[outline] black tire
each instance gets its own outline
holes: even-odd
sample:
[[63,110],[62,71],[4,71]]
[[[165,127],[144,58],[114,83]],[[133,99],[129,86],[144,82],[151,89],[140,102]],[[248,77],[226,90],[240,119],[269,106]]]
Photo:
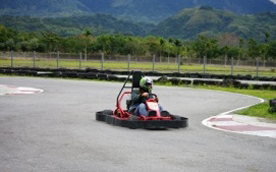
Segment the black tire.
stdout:
[[78,72],[78,77],[81,78],[87,78],[87,73],[80,72],[79,74]]
[[88,72],[86,77],[89,79],[96,79],[97,78],[97,74],[92,72]]
[[103,123],[106,119],[106,116],[108,115],[104,114],[103,115],[103,111],[98,111],[100,112],[96,112],[96,120],[99,121],[103,121]]
[[98,73],[98,79],[103,80],[107,80],[108,78],[107,74],[105,73]]
[[180,83],[180,79],[176,78],[171,78],[170,80],[173,85],[178,85]]
[[113,115],[113,111],[111,110],[103,110],[103,112],[102,113],[106,115],[110,115],[109,116]]
[[177,115],[171,115],[171,117],[173,120],[180,121],[181,119],[181,117]]
[[86,68],[85,71],[91,73],[89,72],[94,73],[96,73],[100,71],[98,69],[90,68]]
[[119,80],[118,79],[118,77],[114,75],[110,74],[109,76],[108,74],[108,80],[115,81]]

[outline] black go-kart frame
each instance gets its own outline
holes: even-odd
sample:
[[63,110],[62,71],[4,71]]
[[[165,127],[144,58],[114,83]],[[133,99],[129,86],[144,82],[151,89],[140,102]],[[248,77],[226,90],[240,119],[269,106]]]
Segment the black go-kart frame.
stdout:
[[[131,103],[131,99],[126,101],[126,105],[127,109],[123,109],[121,105],[122,101],[125,96],[130,94],[134,90],[139,90],[139,85],[140,79],[145,75],[140,71],[131,71],[125,81],[117,97],[116,105],[116,109],[114,111],[110,110],[105,110],[96,112],[96,120],[105,122],[112,125],[131,128],[135,129],[136,128],[155,129],[178,128],[183,128],[188,126],[188,118],[176,115],[171,115],[168,111],[164,111],[160,112],[158,106],[154,106],[156,109],[150,111],[150,113],[146,116],[141,115],[139,116],[133,115],[133,113],[128,111]],[[150,108],[150,104],[156,104],[155,99],[149,98],[145,103],[149,111]],[[132,76],[132,86],[126,86],[127,82],[130,80],[130,76]],[[130,89],[130,90],[122,92],[125,89]]]

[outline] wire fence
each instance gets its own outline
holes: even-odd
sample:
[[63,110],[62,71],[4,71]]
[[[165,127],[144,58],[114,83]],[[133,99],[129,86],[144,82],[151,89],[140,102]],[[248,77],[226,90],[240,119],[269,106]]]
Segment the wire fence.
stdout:
[[64,68],[77,69],[94,68],[104,70],[108,69],[113,70],[142,70],[147,71],[170,72],[210,73],[223,74],[252,75],[256,76],[261,75],[275,75],[276,64],[276,60],[269,60],[265,61],[258,58],[250,60],[237,60],[233,58],[215,59],[202,58],[172,57],[162,57],[154,55],[150,56],[137,56],[125,55],[127,56],[118,55],[92,54],[88,54],[78,53],[80,54],[53,52],[49,53],[25,52],[15,52],[12,51],[8,52],[0,52],[0,67],[22,67],[45,68]]

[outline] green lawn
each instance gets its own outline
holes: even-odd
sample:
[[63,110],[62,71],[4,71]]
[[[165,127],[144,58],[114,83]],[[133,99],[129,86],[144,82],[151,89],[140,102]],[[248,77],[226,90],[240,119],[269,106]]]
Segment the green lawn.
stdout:
[[274,90],[263,90],[243,89],[239,89],[231,87],[227,87],[209,86],[196,86],[195,88],[203,89],[207,89],[223,91],[235,93],[243,94],[261,98],[265,100],[265,102],[250,107],[246,109],[241,110],[235,113],[237,113],[243,115],[259,117],[261,117],[276,120],[276,113],[271,113],[268,111],[269,107],[269,100],[272,99],[276,98],[276,91]]
[[[64,68],[79,69],[80,65],[79,61],[67,60],[60,60],[57,64],[57,60],[39,60],[41,59],[35,61],[35,67],[48,68]],[[206,73],[219,74],[231,74],[231,67],[222,65],[206,65]],[[155,63],[154,70],[160,72],[178,72],[178,65],[175,63]],[[127,70],[129,65],[125,62],[104,61],[103,69],[122,70]],[[236,66],[234,68],[234,74],[249,75],[256,76],[256,67]],[[188,72],[192,73],[196,72],[203,73],[203,66],[195,64],[189,64],[185,65],[180,65],[180,72],[185,73],[183,72]],[[146,71],[153,71],[153,63],[136,63],[132,62],[130,65],[130,70],[140,69]],[[13,62],[13,67],[33,67],[34,65],[33,61],[30,58],[29,60],[23,59],[15,59]],[[92,68],[96,68],[101,69],[101,61],[81,61],[81,68],[84,69],[89,67]],[[269,68],[259,67],[259,76],[275,76],[276,74],[275,69]],[[0,59],[0,67],[11,67],[11,61],[6,59]]]

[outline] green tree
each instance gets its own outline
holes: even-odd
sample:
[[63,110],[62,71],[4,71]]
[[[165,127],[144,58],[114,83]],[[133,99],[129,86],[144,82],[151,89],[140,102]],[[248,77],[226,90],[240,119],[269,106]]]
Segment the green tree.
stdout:
[[254,40],[256,39],[250,39],[248,43],[248,52],[247,52],[250,58],[251,57],[253,59],[257,58],[255,57],[260,57],[260,52],[258,43]]
[[270,33],[266,32],[265,35],[265,42],[268,43],[269,43]]
[[37,38],[33,38],[29,40],[27,45],[27,49],[30,51],[37,51],[37,50],[39,46],[39,39]]
[[42,40],[45,41],[47,51],[50,52],[58,50],[60,47],[60,45],[61,37],[55,33],[49,32],[45,33],[42,33],[43,37]]
[[272,59],[276,60],[276,40],[274,41],[270,41],[269,44],[268,53],[269,57],[273,58]]
[[88,29],[85,30],[85,31],[79,38],[82,43],[83,46],[84,44],[84,52],[85,60],[87,60],[88,48],[89,47],[91,47],[94,42],[94,37],[93,39],[92,32]]
[[157,38],[152,36],[149,36],[145,38],[147,43],[146,43],[148,47],[148,52],[152,55],[157,54],[159,45],[158,40]]
[[160,49],[161,49],[160,53],[161,51],[160,56],[160,60],[162,56],[163,57],[164,53],[163,55],[164,52],[164,48],[166,43],[166,40],[162,38],[161,37],[159,42],[160,44]]
[[239,60],[242,59],[243,59],[244,55],[244,48],[245,42],[243,38],[240,38],[239,41],[239,56],[238,54]]
[[182,45],[181,41],[179,39],[175,39],[174,42],[174,44],[177,48],[176,56],[177,55],[181,54],[180,53],[180,49]]
[[228,53],[228,57],[231,58],[233,57],[239,60],[239,48],[235,47],[230,47]]
[[101,35],[97,37],[97,44],[100,50],[104,53],[109,53],[111,48],[111,43],[110,36],[105,34],[106,35]]
[[7,50],[14,50],[15,49],[15,45],[16,45],[14,40],[15,39],[12,38],[8,39],[5,43],[5,44],[7,48]]

